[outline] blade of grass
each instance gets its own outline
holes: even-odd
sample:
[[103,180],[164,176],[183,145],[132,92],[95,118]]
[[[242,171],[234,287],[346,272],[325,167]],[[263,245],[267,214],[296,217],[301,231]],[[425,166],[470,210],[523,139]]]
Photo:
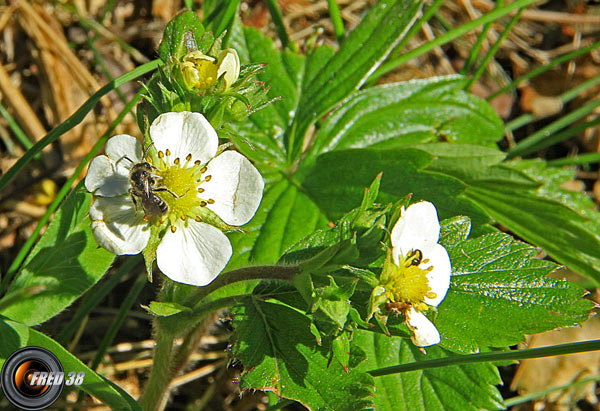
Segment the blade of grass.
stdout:
[[[403,50],[410,40],[415,34],[419,32],[423,24],[430,20],[436,13],[436,12],[445,0],[435,0],[433,4],[425,10],[420,18],[416,19],[414,23],[406,34],[390,54],[391,56],[396,57],[399,53],[399,51]],[[379,77],[374,77],[371,75],[362,88],[369,87],[374,85]],[[373,72],[376,73],[377,71]]]
[[417,57],[430,51],[436,47],[443,45],[484,24],[492,22],[501,17],[508,14],[513,11],[525,7],[540,0],[518,0],[513,3],[495,10],[477,19],[463,25],[438,37],[434,40],[403,54],[396,58],[389,60],[372,73],[370,81],[374,82],[387,73],[399,67],[413,58]]
[[[12,116],[0,102],[0,114],[4,117],[7,122],[9,127],[15,136],[18,142],[27,150],[31,149],[33,147],[33,143],[31,141],[22,130],[18,124]],[[42,160],[39,152],[35,157],[36,160]]]
[[[89,368],[95,371],[103,358],[108,348],[112,343],[118,331],[121,327],[129,311],[146,284],[147,280],[146,275],[139,275],[122,304],[116,316],[106,332],[92,361]],[[81,391],[78,398],[78,402],[83,401],[85,393]]]
[[334,28],[334,32],[338,41],[338,43],[342,43],[345,36],[345,29],[343,21],[338,4],[337,4],[336,0],[328,0],[328,5],[330,17]]
[[112,343],[118,331],[122,325],[130,309],[145,286],[147,282],[147,278],[145,274],[140,273],[133,286],[130,290],[122,304],[117,315],[107,331],[102,341],[90,366],[91,370],[96,370],[108,348]]
[[510,398],[505,400],[504,404],[507,409],[513,406],[517,405],[534,400],[542,398],[556,391],[561,391],[570,389],[587,383],[600,381],[600,375],[597,376],[586,378],[563,385],[528,394]]
[[185,8],[186,8],[193,11],[194,9],[194,5],[193,0],[184,0],[184,4]]
[[130,45],[103,26],[103,25],[80,14],[76,7],[70,4],[54,0],[51,2],[61,7],[78,19],[80,25],[84,28],[95,32],[108,40],[116,43],[136,61],[139,63],[146,63],[150,60],[138,50]]
[[[559,101],[564,105],[573,99],[596,85],[600,84],[600,75],[598,75],[566,91],[558,96]],[[505,126],[506,131],[512,131],[532,121],[537,120],[544,117],[537,117],[532,114],[528,113],[520,116],[509,122]]]
[[295,44],[289,40],[289,37],[284,23],[282,14],[278,4],[276,0],[266,0],[266,4],[269,11],[272,19],[277,31],[279,39],[280,39],[284,48],[288,48],[293,51],[297,52],[297,48]]
[[[127,113],[133,109],[142,96],[143,87],[129,103],[112,123],[104,134],[92,148],[80,163],[73,174],[61,188],[57,194],[55,199],[49,206],[46,212],[42,217],[33,231],[20,250],[4,276],[0,285],[0,295],[5,292],[12,279],[27,256],[35,243],[41,231],[67,194],[72,186],[83,170],[96,154],[104,145],[106,141],[117,126],[123,119]],[[78,185],[78,187],[83,185],[83,179]]]
[[563,166],[580,165],[584,165],[592,163],[600,162],[600,152],[596,152],[590,153],[583,154],[573,157],[568,157],[549,161],[547,164],[551,166]]
[[566,127],[583,117],[591,113],[596,108],[600,106],[600,100],[595,100],[567,114],[545,127],[526,138],[518,142],[515,146],[508,150],[508,158],[526,155],[570,137],[575,134],[581,132],[586,128],[595,125],[599,118],[592,121],[577,125],[568,129],[561,133],[554,135],[553,134]]
[[[464,75],[469,71],[475,62],[480,50],[484,40],[487,38],[487,35],[492,26],[493,22],[488,22],[490,23],[485,24],[481,32],[478,36],[475,43],[471,49],[468,57],[460,73]],[[504,0],[499,0],[495,2],[494,9],[498,9],[504,5]]]
[[[92,39],[86,31],[86,42],[93,54],[95,63],[99,66],[106,78],[110,81],[114,80],[114,78],[109,71],[106,65],[102,56],[99,52],[95,45],[95,41],[97,40],[97,36]],[[116,88],[115,90],[120,100],[125,104],[128,102],[125,96],[119,88]]]
[[0,178],[0,191],[7,185],[10,180],[36,156],[43,148],[52,143],[65,133],[79,124],[105,94],[126,83],[152,71],[163,64],[161,60],[157,59],[143,65],[109,82],[103,87],[91,96],[77,111],[66,120],[52,130],[43,138],[35,144]]
[[106,4],[103,10],[99,20],[99,24],[103,25],[104,22],[109,13],[113,10],[116,1],[114,0],[107,0]]
[[553,60],[547,64],[539,67],[520,77],[519,77],[509,84],[487,97],[486,100],[490,101],[505,92],[515,89],[517,85],[524,81],[535,77],[556,66],[585,54],[599,47],[600,47],[600,40],[590,45],[563,55]]
[[382,376],[424,369],[444,367],[454,365],[484,362],[498,362],[515,361],[533,358],[539,358],[600,350],[600,340],[587,341],[563,344],[546,347],[515,350],[503,352],[495,352],[475,354],[415,362],[377,369],[367,372],[373,376]]
[[508,14],[512,11],[525,7],[540,0],[518,0],[513,3],[492,11],[485,15],[475,20],[469,22],[443,35],[438,37],[434,40],[426,43],[396,58],[389,60],[371,74],[370,82],[375,82],[382,76],[399,67],[408,61],[412,59],[428,52],[439,46],[443,45],[484,24],[494,21],[499,18]]
[[502,42],[508,35],[514,26],[519,20],[524,8],[521,8],[512,18],[501,34],[497,40],[488,51],[485,56],[483,60],[467,83],[464,88],[466,91],[470,90],[472,86],[479,78],[483,73],[487,67],[489,63],[494,56],[498,50]]
[[[73,317],[61,330],[55,340],[65,347],[70,341],[84,319],[121,281],[125,274],[129,273],[133,268],[142,262],[141,254],[126,259],[123,263],[107,281],[97,283],[88,291],[78,307],[76,312]],[[69,347],[71,352],[74,347]]]

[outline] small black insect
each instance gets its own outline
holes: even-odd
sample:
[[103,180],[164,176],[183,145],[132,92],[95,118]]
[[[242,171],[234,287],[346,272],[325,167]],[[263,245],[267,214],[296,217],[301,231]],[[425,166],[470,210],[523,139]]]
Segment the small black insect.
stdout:
[[[423,256],[421,250],[417,249],[410,252],[407,257],[410,258],[413,258],[411,262],[410,265],[417,266],[422,262]],[[413,257],[417,256],[414,259]]]
[[[159,186],[161,178],[156,172],[157,168],[146,161],[135,163],[125,155],[125,158],[133,164],[130,170],[129,180],[131,186],[129,193],[136,208],[139,200],[147,218],[154,220],[159,219],[168,213],[169,207],[155,192],[167,192],[175,198],[180,197],[167,188]],[[142,157],[146,158],[145,154],[150,145],[144,152]]]

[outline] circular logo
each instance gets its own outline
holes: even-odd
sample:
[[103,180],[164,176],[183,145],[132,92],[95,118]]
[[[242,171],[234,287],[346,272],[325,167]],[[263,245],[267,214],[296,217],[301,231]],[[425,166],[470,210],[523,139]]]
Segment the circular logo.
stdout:
[[24,410],[40,410],[48,407],[56,401],[62,392],[64,381],[64,375],[62,365],[55,355],[42,347],[25,347],[14,352],[4,363],[0,377],[0,382],[5,395],[12,404]]

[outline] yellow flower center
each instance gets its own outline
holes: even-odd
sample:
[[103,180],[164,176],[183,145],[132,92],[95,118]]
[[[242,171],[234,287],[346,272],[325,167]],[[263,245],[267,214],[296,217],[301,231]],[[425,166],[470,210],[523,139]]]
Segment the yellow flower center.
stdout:
[[211,175],[206,175],[207,167],[198,160],[194,161],[190,153],[183,161],[178,157],[173,159],[168,148],[166,152],[158,151],[159,162],[157,174],[159,178],[158,185],[154,192],[167,204],[168,210],[164,218],[160,220],[161,225],[166,219],[171,226],[171,230],[176,231],[175,222],[179,219],[185,221],[188,217],[200,222],[210,211],[205,208],[209,204],[214,204],[214,199],[204,198],[202,184],[211,179]]
[[424,301],[426,297],[432,299],[437,296],[431,289],[427,275],[434,267],[429,267],[425,269],[420,267],[421,263],[426,263],[430,260],[424,259],[421,250],[413,250],[406,256],[400,256],[398,265],[395,264],[390,255],[384,267],[385,273],[382,273],[383,278],[388,279],[383,285],[386,291],[386,295],[390,303],[403,303],[407,306],[412,306],[421,311],[427,310],[428,306]]
[[188,87],[203,90],[211,87],[215,85],[217,81],[217,72],[218,68],[214,58],[197,53],[192,52],[183,58],[183,63],[180,65],[184,80]]

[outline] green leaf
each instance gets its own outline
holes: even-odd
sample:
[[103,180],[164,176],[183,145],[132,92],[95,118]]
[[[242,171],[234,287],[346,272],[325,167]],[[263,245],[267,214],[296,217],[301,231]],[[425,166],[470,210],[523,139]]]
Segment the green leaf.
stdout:
[[474,223],[474,230],[480,234],[482,225],[488,222],[489,218],[469,201],[459,196],[465,189],[464,183],[454,177],[424,170],[434,157],[423,151],[412,148],[386,150],[360,149],[334,151],[317,156],[315,163],[303,178],[302,185],[322,211],[332,219],[339,218],[342,214],[359,205],[363,196],[365,187],[369,187],[374,178],[383,171],[378,199],[382,203],[393,203],[411,193],[413,201],[420,199],[426,200],[435,204],[441,219],[459,215],[469,216]]
[[535,259],[536,249],[503,233],[493,233],[453,245],[441,242],[448,250],[452,263],[452,274],[450,288],[446,297],[439,306],[435,323],[441,335],[443,347],[460,352],[478,352],[481,347],[502,347],[516,344],[524,340],[524,334],[532,334],[560,327],[577,325],[587,319],[594,304],[590,301],[582,298],[587,292],[568,281],[545,277],[558,267],[550,261]]
[[[542,247],[550,256],[571,269],[596,281],[600,282],[600,230],[598,214],[579,200],[568,197],[552,185],[553,178],[528,170],[530,162],[523,164],[519,162],[497,163],[500,159],[492,150],[463,145],[439,144],[429,144],[418,148],[432,155],[432,161],[424,169],[460,178],[467,188],[459,197],[471,200],[476,206],[516,235],[533,244]],[[466,211],[456,213],[470,215]]]
[[10,354],[20,348],[27,346],[38,346],[46,349],[56,355],[62,365],[65,372],[86,372],[83,383],[79,388],[97,398],[112,409],[125,410],[141,410],[137,402],[122,389],[84,365],[81,361],[55,341],[41,333],[17,322],[4,319],[0,321],[0,368]]
[[402,146],[425,142],[440,141],[475,144],[487,146],[494,144],[504,134],[501,120],[488,103],[477,97],[462,91],[466,81],[460,76],[447,76],[384,85],[353,93],[344,104],[325,120],[317,135],[313,153],[319,154],[323,152],[351,148],[363,148],[371,146],[382,148]]
[[261,204],[253,219],[243,227],[246,233],[233,233],[229,235],[235,253],[228,265],[229,270],[247,265],[251,263],[259,263],[263,264],[276,262],[287,249],[318,228],[324,227],[327,221],[323,216],[316,205],[307,196],[286,180],[277,179],[267,183]]
[[241,360],[245,369],[240,385],[243,390],[254,389],[274,392],[279,396],[295,400],[314,410],[346,410],[351,411],[371,408],[373,396],[372,389],[374,379],[365,373],[351,370],[347,373],[337,361],[330,362],[328,349],[318,346],[312,333],[310,320],[300,312],[288,306],[266,302],[255,297],[245,299],[236,309],[234,343],[232,349],[233,355]]
[[189,48],[193,48],[192,42],[196,46],[202,43],[202,36],[205,30],[200,20],[194,12],[190,11],[184,11],[172,19],[167,25],[158,50],[160,56],[163,62],[168,62],[171,58],[180,59],[187,54]]
[[600,237],[593,226],[587,227],[589,220],[570,208],[553,200],[548,200],[542,196],[519,185],[511,184],[505,181],[502,185],[497,182],[476,181],[472,183],[464,193],[464,197],[470,199],[493,218],[505,226],[516,235],[531,243],[541,247],[553,258],[566,265],[571,269],[600,283]]
[[4,316],[28,325],[37,325],[53,317],[66,308],[101,278],[113,262],[115,255],[99,247],[93,237],[88,216],[92,195],[83,190],[76,190],[70,195],[57,213],[45,233],[32,251],[4,298],[10,298],[11,293],[35,286],[43,287],[44,291],[25,299],[18,300],[0,312]]
[[[420,370],[375,378],[376,394],[373,398],[377,411],[428,410],[495,410],[504,409],[501,395],[495,387],[501,380],[495,367],[491,364],[483,363]],[[398,364],[448,357],[450,355],[438,346],[428,347],[426,356],[408,340],[397,337],[388,337],[382,334],[359,330],[353,334],[352,345],[360,347],[366,353],[366,361],[359,365],[358,370],[367,371]]]
[[356,28],[346,39],[338,51],[323,67],[305,87],[292,128],[286,143],[293,159],[297,158],[304,143],[303,138],[309,126],[352,92],[360,87],[369,75],[385,58],[398,43],[413,23],[423,3],[416,0],[384,0],[376,3]]
[[343,329],[346,322],[350,309],[350,298],[353,294],[356,286],[356,281],[344,282],[339,285],[336,283],[333,277],[329,276],[329,284],[322,287],[315,288],[314,303],[311,311],[319,310],[329,321],[333,321],[339,330]]

